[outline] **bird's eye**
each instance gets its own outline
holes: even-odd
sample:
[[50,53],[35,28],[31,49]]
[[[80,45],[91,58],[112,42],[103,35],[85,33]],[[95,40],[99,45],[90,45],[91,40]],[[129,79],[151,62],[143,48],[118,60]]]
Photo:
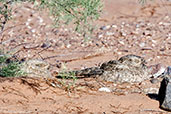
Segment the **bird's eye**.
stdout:
[[132,62],[132,59],[129,59],[130,62]]

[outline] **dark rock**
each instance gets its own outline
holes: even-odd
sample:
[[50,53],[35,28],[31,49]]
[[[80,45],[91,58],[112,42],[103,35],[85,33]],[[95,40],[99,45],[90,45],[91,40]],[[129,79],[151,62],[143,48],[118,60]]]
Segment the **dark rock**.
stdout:
[[45,43],[44,42],[41,46],[41,48],[43,48],[47,47],[47,44]]
[[160,87],[158,96],[159,96],[160,107],[165,110],[171,111],[171,75],[166,75],[162,81]]
[[52,45],[48,42],[44,42],[41,46],[41,48],[46,48],[51,46]]

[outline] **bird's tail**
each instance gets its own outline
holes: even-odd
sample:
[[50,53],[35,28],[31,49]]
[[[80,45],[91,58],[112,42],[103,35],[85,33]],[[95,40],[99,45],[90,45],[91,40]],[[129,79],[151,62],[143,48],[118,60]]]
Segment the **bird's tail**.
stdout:
[[78,77],[78,78],[93,77],[97,75],[101,75],[103,72],[103,70],[98,67],[90,67],[92,68],[81,69],[83,70],[72,71],[59,73],[57,77],[60,78],[58,77],[72,78],[74,76]]
[[75,70],[75,75],[78,76],[82,76],[89,77],[93,76],[100,75],[103,73],[103,70],[98,67],[91,67],[89,68],[84,69],[76,71]]

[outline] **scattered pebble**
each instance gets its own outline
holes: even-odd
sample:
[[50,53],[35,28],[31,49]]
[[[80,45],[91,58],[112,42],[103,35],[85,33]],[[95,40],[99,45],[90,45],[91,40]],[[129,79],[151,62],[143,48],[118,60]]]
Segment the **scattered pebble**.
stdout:
[[113,24],[111,27],[116,29],[117,27],[118,26]]
[[122,31],[123,32],[120,32],[121,37],[122,36],[126,36],[127,34],[126,33]]
[[99,34],[101,35],[98,35],[98,38],[103,38],[103,34]]
[[111,26],[109,25],[105,26],[100,27],[100,30],[107,30],[111,28]]
[[41,46],[41,48],[45,48],[51,46],[49,44],[44,42]]
[[103,92],[111,92],[111,90],[107,87],[101,87],[101,89],[100,87],[98,91]]
[[125,43],[123,41],[119,41],[120,44],[124,45]]
[[32,29],[31,32],[35,33],[37,31],[34,29]]
[[39,18],[39,23],[43,23],[43,19],[41,17],[37,17]]
[[28,25],[28,27],[27,25],[28,29],[31,29],[32,27]]
[[114,35],[114,32],[108,32],[107,30],[106,34],[107,36],[111,36]]
[[145,45],[145,43],[143,42],[139,44],[140,47],[144,47]]

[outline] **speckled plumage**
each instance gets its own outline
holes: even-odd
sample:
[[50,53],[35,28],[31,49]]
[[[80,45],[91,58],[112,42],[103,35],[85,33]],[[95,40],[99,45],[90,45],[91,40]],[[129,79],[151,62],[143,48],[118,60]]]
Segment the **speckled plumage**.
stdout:
[[128,82],[132,83],[141,82],[149,78],[150,78],[148,72],[148,68],[147,68],[145,60],[142,57],[134,55],[127,55],[122,57],[118,60],[112,60],[108,62],[103,63],[100,67],[95,67],[84,69],[79,71],[75,71],[75,74],[79,76],[96,76],[96,77],[106,81],[115,82]]
[[47,77],[51,78],[52,77],[50,71],[48,70],[50,66],[49,64],[44,61],[40,60],[30,60],[26,61],[22,63],[22,67],[21,70],[25,72],[27,75],[27,76],[32,77],[40,77],[49,78]]

